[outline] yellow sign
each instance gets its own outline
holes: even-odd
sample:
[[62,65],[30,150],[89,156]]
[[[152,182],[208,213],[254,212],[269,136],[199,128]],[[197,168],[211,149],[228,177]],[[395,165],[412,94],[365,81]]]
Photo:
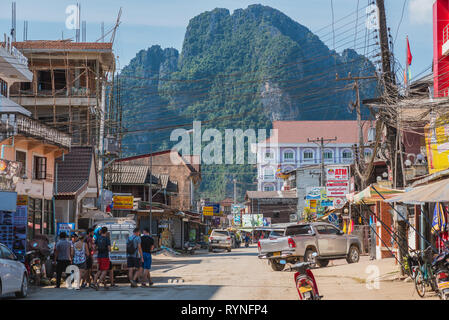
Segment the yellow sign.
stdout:
[[18,195],[17,198],[17,206],[24,206],[28,205],[28,196],[26,195]]
[[444,170],[449,168],[449,126],[444,119],[438,119],[434,126],[428,125],[425,128],[425,136],[427,153],[429,173],[431,174],[439,171]]
[[121,196],[115,195],[117,196],[113,196],[113,209],[118,210],[133,210],[134,204],[134,200],[133,196]]
[[213,210],[214,212],[214,207],[210,206],[207,206],[203,207],[203,215],[206,216],[212,216],[214,215]]

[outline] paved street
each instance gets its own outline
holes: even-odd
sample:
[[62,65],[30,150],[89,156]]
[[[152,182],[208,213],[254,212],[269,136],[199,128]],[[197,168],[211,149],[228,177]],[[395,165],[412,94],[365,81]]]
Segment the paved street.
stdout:
[[[293,280],[293,271],[273,272],[266,261],[262,261],[257,258],[257,249],[254,244],[251,248],[234,249],[231,253],[221,252],[209,253],[205,251],[199,252],[192,256],[183,256],[169,257],[162,254],[158,255],[154,258],[153,280],[156,284],[150,288],[130,288],[125,277],[118,279],[119,288],[106,291],[102,288],[98,292],[92,289],[77,291],[48,287],[31,290],[28,299],[120,299],[173,299],[177,300],[190,299],[269,299],[294,300],[298,299]],[[365,280],[369,274],[365,272],[367,267],[372,264],[365,256],[358,264],[348,265],[345,260],[335,261],[325,268],[313,270],[317,278],[319,288],[325,299],[346,299],[350,300],[369,299],[420,299],[414,290],[413,284],[400,281],[380,281],[380,290],[367,290]],[[374,262],[379,267],[381,278],[390,277],[395,268],[393,259],[388,259]],[[430,294],[426,299],[437,299],[436,295]]]

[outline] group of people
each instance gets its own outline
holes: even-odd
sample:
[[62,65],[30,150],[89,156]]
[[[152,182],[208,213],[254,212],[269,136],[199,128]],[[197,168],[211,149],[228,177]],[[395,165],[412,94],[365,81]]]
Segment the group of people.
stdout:
[[[56,288],[60,288],[62,275],[66,270],[69,265],[75,265],[80,271],[80,286],[74,289],[78,290],[89,287],[98,290],[102,282],[106,290],[110,287],[117,287],[114,281],[114,277],[112,265],[109,256],[111,249],[111,239],[107,227],[102,227],[95,230],[91,228],[87,230],[87,233],[73,234],[70,242],[65,232],[61,232],[59,239],[55,247],[55,253],[54,258],[56,265]],[[154,249],[154,241],[151,237],[148,229],[144,228],[142,236],[139,229],[135,228],[132,235],[128,238],[126,248],[128,274],[131,287],[138,287],[138,282],[140,282],[142,287],[148,287],[153,285],[151,278],[150,272],[152,261],[151,251]],[[93,260],[95,252],[97,257],[98,270],[93,276]],[[106,279],[109,272],[109,278],[110,286],[108,287]]]

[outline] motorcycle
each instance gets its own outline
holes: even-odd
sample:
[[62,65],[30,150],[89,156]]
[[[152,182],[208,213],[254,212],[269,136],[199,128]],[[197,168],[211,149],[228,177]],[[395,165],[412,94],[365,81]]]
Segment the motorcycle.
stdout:
[[436,281],[436,291],[441,300],[449,300],[449,251],[445,251],[437,256],[432,263],[432,267],[434,270]]
[[184,245],[184,252],[193,255],[195,251],[201,249],[201,245],[197,244],[196,243],[187,241]]
[[248,248],[249,246],[249,241],[245,241],[245,248]]
[[36,285],[40,285],[43,278],[52,278],[54,268],[53,263],[51,258],[53,254],[54,250],[53,246],[49,244],[48,238],[44,235],[38,235],[27,244],[27,251],[25,257],[25,266],[28,272],[29,276],[30,283]]
[[[292,266],[290,269],[295,271],[294,278],[297,291],[299,296],[301,300],[320,300],[324,297],[319,295],[318,287],[314,276],[310,268],[312,266],[316,263],[313,262],[301,262]],[[314,252],[314,257],[318,256]],[[284,260],[280,263],[285,262]]]

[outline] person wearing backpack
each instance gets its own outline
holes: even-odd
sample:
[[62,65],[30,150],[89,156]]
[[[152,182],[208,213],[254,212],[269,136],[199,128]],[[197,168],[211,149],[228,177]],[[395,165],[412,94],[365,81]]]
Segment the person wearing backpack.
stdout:
[[129,271],[129,279],[132,287],[137,287],[137,283],[136,281],[140,276],[142,266],[143,262],[143,256],[141,244],[140,231],[138,228],[135,228],[132,235],[128,238],[126,247],[127,257],[127,264]]
[[108,289],[105,279],[107,272],[108,272],[110,263],[109,256],[111,245],[110,239],[106,236],[108,231],[107,227],[101,227],[100,233],[95,242],[96,252],[97,250],[98,271],[94,278],[94,282],[93,286],[97,291],[99,289],[98,280],[104,284],[104,289]]

